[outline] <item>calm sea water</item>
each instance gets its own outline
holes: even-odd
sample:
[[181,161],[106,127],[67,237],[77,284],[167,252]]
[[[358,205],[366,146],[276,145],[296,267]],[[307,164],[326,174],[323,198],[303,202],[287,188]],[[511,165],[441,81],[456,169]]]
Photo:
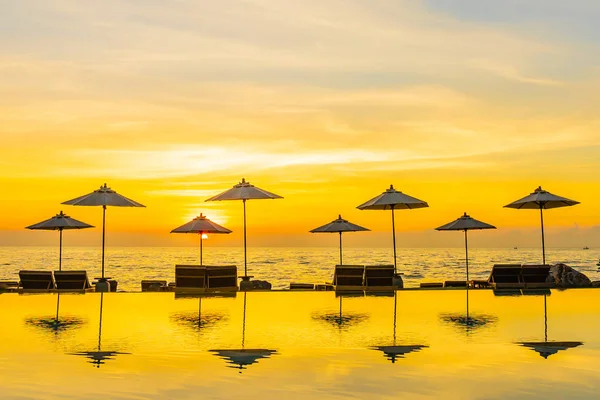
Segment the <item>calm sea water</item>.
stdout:
[[0,313],[3,327],[0,331],[0,386],[2,399],[246,399],[250,400],[279,399],[597,399],[600,379],[600,289],[574,289],[509,297],[495,295],[492,290],[470,290],[444,290],[401,291],[386,297],[336,297],[335,292],[264,292],[232,293],[231,297],[179,297],[173,293],[0,294]]
[[[277,289],[288,288],[290,282],[322,283],[331,281],[333,268],[339,260],[338,248],[249,248],[248,253],[248,273],[258,279],[269,281]],[[174,264],[199,264],[198,248],[167,247],[163,248],[137,247],[113,247],[106,250],[106,276],[115,278],[119,283],[119,289],[139,292],[141,279],[162,279],[174,281]],[[442,281],[448,279],[465,279],[464,249],[457,248],[436,249],[398,249],[398,270],[404,273],[405,287],[414,287],[423,281]],[[58,269],[58,249],[54,247],[0,247],[0,280],[16,280],[20,269]],[[494,263],[541,263],[541,251],[537,249],[473,249],[469,251],[470,278],[487,278]],[[563,263],[575,267],[593,280],[600,280],[597,263],[600,256],[600,250],[564,249],[547,249],[547,260],[551,263]],[[101,255],[99,247],[66,247],[63,251],[63,269],[87,270],[90,278],[100,276]],[[349,248],[344,250],[344,264],[393,264],[391,249],[383,248],[367,249]],[[205,265],[238,265],[238,275],[243,275],[243,250],[239,248],[205,248],[203,260]]]

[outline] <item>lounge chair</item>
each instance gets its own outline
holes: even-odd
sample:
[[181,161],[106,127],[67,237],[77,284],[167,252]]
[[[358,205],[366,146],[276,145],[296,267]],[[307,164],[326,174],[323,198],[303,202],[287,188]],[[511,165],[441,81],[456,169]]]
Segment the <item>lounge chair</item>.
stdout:
[[442,288],[444,285],[444,283],[442,282],[422,282],[419,284],[420,288]]
[[467,281],[465,280],[447,280],[449,281],[444,281],[444,288],[457,287],[462,288],[466,288],[467,286]]
[[372,266],[365,266],[364,271],[364,278],[365,290],[370,291],[378,291],[383,290],[385,291],[394,290],[394,265],[374,265]]
[[357,290],[362,291],[364,286],[364,277],[365,267],[362,265],[336,265],[334,275],[333,284],[335,285],[336,291],[340,290],[347,291]]
[[19,277],[20,279],[19,288],[23,290],[42,291],[47,291],[51,290],[56,289],[56,285],[52,271],[41,271],[23,270],[19,272]]
[[56,285],[56,289],[60,290],[77,291],[93,291],[93,288],[90,284],[86,271],[54,271],[54,277]]
[[165,280],[142,280],[141,283],[141,291],[144,292],[148,292],[152,291],[153,292],[166,291],[167,285],[167,281]]
[[315,286],[314,284],[304,283],[290,283],[290,285],[289,289],[292,290],[315,290]]
[[190,265],[175,265],[175,291],[205,291],[206,287],[206,266]]
[[237,277],[237,266],[206,266],[206,288],[209,290],[231,290],[236,291],[238,290]]
[[522,267],[520,264],[495,264],[492,269],[488,281],[490,282],[491,286],[497,289],[520,289],[525,287],[521,277]]
[[550,265],[522,265],[522,280],[526,288],[550,288],[555,286],[554,282],[548,282],[546,281],[549,275]]

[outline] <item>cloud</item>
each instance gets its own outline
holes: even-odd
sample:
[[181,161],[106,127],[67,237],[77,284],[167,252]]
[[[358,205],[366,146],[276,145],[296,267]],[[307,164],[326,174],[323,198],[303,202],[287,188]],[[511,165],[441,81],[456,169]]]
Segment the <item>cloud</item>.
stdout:
[[557,80],[522,75],[515,67],[507,65],[496,64],[488,60],[476,60],[471,64],[476,68],[491,72],[492,73],[508,80],[525,83],[544,86],[563,86],[567,83]]

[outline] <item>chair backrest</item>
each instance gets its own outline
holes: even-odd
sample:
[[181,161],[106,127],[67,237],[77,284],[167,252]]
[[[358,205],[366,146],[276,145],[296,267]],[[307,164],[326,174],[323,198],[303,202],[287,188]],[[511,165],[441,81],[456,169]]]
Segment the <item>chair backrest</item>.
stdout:
[[237,267],[234,265],[230,266],[206,266],[206,270],[207,282],[206,286],[208,289],[227,288],[237,288]]
[[336,265],[334,273],[334,285],[339,286],[364,286],[364,279],[365,265]]
[[495,264],[492,269],[490,274],[489,281],[493,283],[521,283],[521,276],[522,266],[519,264]]
[[175,265],[175,287],[194,288],[206,288],[206,267],[197,265]]
[[291,290],[313,290],[315,289],[315,285],[314,284],[306,283],[297,283],[291,282],[289,288]]
[[26,290],[29,289],[34,290],[55,289],[56,285],[52,271],[40,271],[23,270],[19,271],[20,283],[20,287]]
[[394,269],[394,265],[374,265],[372,266],[365,266],[365,286],[369,287],[378,286],[393,287]]
[[523,282],[528,283],[545,283],[547,278],[548,278],[551,265],[522,265],[522,276]]
[[86,271],[54,271],[54,276],[57,289],[62,290],[81,290],[90,289],[91,287]]

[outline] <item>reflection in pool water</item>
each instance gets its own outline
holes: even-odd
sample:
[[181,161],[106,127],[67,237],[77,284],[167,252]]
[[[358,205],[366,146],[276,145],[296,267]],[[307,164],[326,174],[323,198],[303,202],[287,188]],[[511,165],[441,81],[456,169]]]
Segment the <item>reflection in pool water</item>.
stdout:
[[[363,316],[351,324],[317,316],[340,316],[340,299],[331,292],[253,292],[225,298],[174,298],[173,293],[92,293],[60,296],[60,308],[76,318],[86,322],[52,335],[40,335],[41,329],[27,322],[56,307],[57,295],[0,294],[3,328],[0,332],[0,381],[3,399],[98,398],[98,387],[110,399],[183,399],[208,398],[285,399],[401,398],[596,398],[600,371],[600,290],[553,291],[546,297],[550,335],[542,335],[542,296],[495,296],[491,290],[469,291],[469,319],[484,315],[491,322],[471,328],[465,336],[464,320],[443,319],[444,316],[467,316],[464,290],[401,291],[392,297],[343,297],[342,316]],[[214,315],[221,316],[215,323],[202,324],[203,317]],[[568,348],[566,340],[574,339],[586,344]],[[542,343],[541,352],[529,350],[532,343]],[[200,328],[195,327],[200,314]],[[552,354],[547,359],[539,355]]]
[[519,342],[518,344],[531,349],[540,354],[543,358],[547,359],[551,355],[555,354],[562,350],[565,350],[583,345],[583,342],[577,341],[548,341],[548,329],[547,306],[547,295],[551,294],[549,290],[543,294],[544,304],[544,341],[532,342]]
[[38,328],[58,334],[65,331],[76,328],[84,323],[84,319],[74,316],[67,316],[59,317],[60,299],[60,292],[56,296],[56,314],[52,317],[48,316],[27,318],[26,322],[27,324]]
[[90,360],[88,362],[94,365],[98,368],[108,360],[114,359],[116,355],[123,354],[131,354],[127,353],[118,351],[106,351],[101,349],[102,335],[102,321],[103,309],[104,293],[100,293],[100,305],[99,326],[98,339],[97,350],[91,351],[85,351],[72,353],[68,353],[71,355],[75,355],[82,356]]
[[209,350],[209,351],[226,360],[230,367],[239,369],[240,374],[248,365],[251,365],[257,363],[259,359],[268,358],[272,355],[277,353],[277,350],[261,349],[246,349],[245,346],[246,321],[247,301],[247,293],[244,292],[242,327],[241,348],[233,349]]

